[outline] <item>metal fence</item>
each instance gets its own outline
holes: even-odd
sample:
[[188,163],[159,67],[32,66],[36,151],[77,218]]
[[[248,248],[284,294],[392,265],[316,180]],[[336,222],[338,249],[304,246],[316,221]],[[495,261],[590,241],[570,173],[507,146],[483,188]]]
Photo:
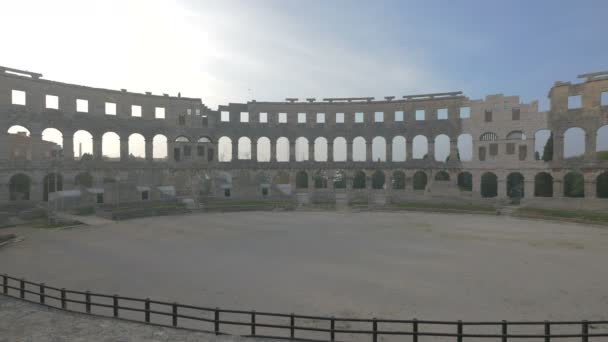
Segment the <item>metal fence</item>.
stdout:
[[[606,340],[608,331],[590,332],[590,327],[596,330],[601,326],[608,327],[608,321],[482,321],[478,322],[380,319],[341,318],[225,309],[195,306],[155,300],[70,290],[48,286],[43,283],[36,283],[4,274],[2,278],[2,295],[68,311],[90,314],[97,316],[111,317],[161,326],[183,328],[216,334],[317,341],[340,341],[349,336],[358,336],[374,342],[387,336],[398,336],[400,341],[420,341],[428,337],[441,338],[441,341],[490,340],[503,342],[528,339],[542,341],[571,340],[584,342]],[[523,333],[514,332],[515,328],[524,326],[532,328],[533,332]],[[484,327],[491,331],[485,333],[471,332],[473,327]],[[556,332],[561,327],[568,327],[576,331],[567,333]],[[309,338],[305,336],[308,331],[320,335],[315,338]],[[265,320],[269,318],[276,319],[271,323]],[[356,323],[358,328],[351,327]]]

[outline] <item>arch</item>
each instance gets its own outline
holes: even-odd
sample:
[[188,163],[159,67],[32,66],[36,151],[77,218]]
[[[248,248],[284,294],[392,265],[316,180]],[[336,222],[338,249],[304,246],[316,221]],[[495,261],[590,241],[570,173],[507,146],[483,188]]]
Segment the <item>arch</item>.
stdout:
[[303,137],[298,137],[295,141],[295,160],[299,162],[301,161],[305,161],[309,160],[309,142],[307,138]]
[[412,142],[413,148],[412,146],[413,159],[425,159],[428,154],[428,141],[425,135],[418,135],[416,136],[415,136]]
[[577,157],[581,156],[585,154],[585,141],[586,133],[582,128],[578,127],[571,127],[564,132],[563,147],[563,154],[564,158],[570,158]]
[[346,175],[344,171],[340,170],[336,170],[333,177],[333,185],[334,189],[345,189],[347,186]]
[[498,140],[498,137],[496,133],[490,132],[486,132],[481,135],[479,140],[482,141],[494,141]]
[[63,147],[63,137],[62,132],[55,128],[47,128],[42,131],[42,140],[52,142],[62,147]]
[[338,162],[342,162],[347,160],[347,142],[345,138],[343,137],[336,137],[333,141],[333,161]]
[[365,189],[366,187],[366,176],[364,172],[362,171],[357,171],[354,173],[353,180],[353,189]]
[[321,162],[326,162],[328,159],[328,143],[326,138],[322,137],[317,137],[314,141],[314,161]]
[[518,172],[513,172],[507,175],[507,197],[517,199],[525,197],[524,188],[524,184],[525,180],[523,175]]
[[183,136],[180,136],[176,137],[174,141],[176,142],[183,143],[187,143],[191,142],[189,137],[185,136],[181,135]]
[[158,134],[153,137],[152,146],[153,144],[153,149],[152,153],[153,155],[153,159],[166,159],[168,155],[167,150],[167,137],[162,134]]
[[328,179],[327,172],[323,170],[320,170],[315,173],[314,177],[314,187],[317,189],[324,189],[328,187]]
[[553,178],[550,173],[545,172],[541,172],[536,174],[534,184],[535,187],[534,194],[535,197],[553,197]]
[[31,185],[31,181],[30,177],[22,173],[19,173],[12,176],[9,181],[9,200],[12,201],[29,200],[30,198]]
[[458,136],[457,142],[458,156],[458,160],[464,161],[468,161],[472,160],[473,156],[473,138],[471,134],[462,134]]
[[406,161],[406,138],[402,136],[395,136],[392,140],[392,161],[395,162],[401,162]]
[[372,138],[372,161],[379,162],[377,161],[383,162],[387,160],[386,155],[386,141],[384,137],[379,136]]
[[413,176],[413,189],[416,190],[425,190],[428,182],[428,178],[425,172],[421,171],[417,171]]
[[460,190],[463,191],[472,191],[473,186],[473,182],[472,175],[470,172],[460,172],[458,175],[457,184]]
[[197,141],[199,143],[212,143],[212,142],[211,138],[210,138],[206,136],[204,136],[200,137]]
[[498,185],[498,181],[497,177],[494,173],[490,172],[485,172],[481,177],[481,196],[484,198],[491,198],[497,196]]
[[563,190],[564,188],[564,196],[567,197],[581,198],[585,197],[584,190],[584,180],[583,175],[577,172],[568,172],[564,177]]
[[145,138],[140,133],[134,133],[129,136],[128,141],[128,149],[129,157],[142,158],[142,159],[146,157],[145,152]]
[[436,173],[434,179],[436,181],[448,181],[450,180],[450,176],[448,172],[444,171],[440,171]]
[[87,188],[91,188],[93,185],[93,176],[88,172],[81,172],[75,176],[75,186],[81,186]]
[[229,137],[225,136],[223,136],[218,139],[218,161],[221,162],[228,162],[232,161],[232,151],[233,147],[232,145],[232,141]]
[[435,161],[446,162],[450,154],[451,147],[450,146],[450,139],[446,134],[441,134],[436,136],[434,142],[434,151]]
[[352,150],[353,148],[352,155],[353,161],[366,161],[367,157],[366,144],[366,139],[360,136],[353,139]]
[[596,194],[597,198],[608,198],[608,171],[603,172],[597,176],[596,181]]
[[405,181],[406,183],[405,173],[402,171],[398,170],[393,172],[392,177],[392,189],[397,190],[404,190],[405,188]]
[[514,130],[507,134],[506,139],[507,140],[526,140],[526,136],[522,131],[518,130]]
[[385,174],[384,172],[380,170],[376,170],[372,175],[372,180],[371,178],[372,184],[372,189],[384,189],[385,183]]
[[271,160],[271,142],[269,138],[267,137],[259,137],[256,143],[256,154],[257,154],[256,158],[258,162],[270,162]]
[[48,202],[49,194],[54,192],[63,190],[63,178],[61,174],[55,173],[48,173],[43,179],[43,201]]
[[274,183],[276,184],[280,184],[285,185],[290,184],[290,177],[289,173],[283,171],[279,171],[275,176],[274,179]]
[[604,125],[597,130],[596,135],[596,158],[599,160],[608,160],[608,125]]
[[534,136],[535,144],[535,160],[551,161],[553,158],[553,135],[551,131],[547,129],[543,129],[536,131]]
[[75,159],[80,159],[86,155],[93,156],[93,138],[92,134],[85,130],[79,130],[74,133],[73,137],[74,155]]
[[251,141],[252,140],[247,137],[240,137],[238,140],[237,144],[238,148],[238,159],[241,160],[251,160],[252,158]]
[[105,132],[102,137],[102,155],[107,158],[113,159],[120,158],[120,138],[118,134],[114,132]]
[[276,160],[279,162],[289,162],[290,158],[290,146],[288,138],[284,137],[281,137],[276,140]]
[[18,125],[14,125],[10,127],[9,127],[7,131],[8,134],[24,134],[27,136],[31,136],[30,130],[23,126]]
[[298,171],[296,174],[296,189],[303,189],[308,188],[308,175],[306,171]]

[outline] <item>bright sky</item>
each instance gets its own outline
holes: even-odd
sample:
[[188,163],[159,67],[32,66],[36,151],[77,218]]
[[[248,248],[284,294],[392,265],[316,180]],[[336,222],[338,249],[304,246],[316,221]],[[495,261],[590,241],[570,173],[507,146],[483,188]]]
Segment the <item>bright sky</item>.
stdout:
[[2,0],[2,9],[5,14],[0,22],[0,30],[4,33],[1,65],[41,72],[49,79],[112,89],[126,88],[138,92],[168,93],[201,98],[209,107],[252,99],[276,101],[289,97],[381,96],[460,90],[473,99],[496,93],[519,95],[527,102],[537,98],[545,111],[547,91],[556,80],[573,81],[577,74],[608,69],[608,46],[606,38],[605,15],[608,11],[608,1],[521,1],[316,1],[210,1],[114,0],[92,1],[60,0],[48,1]]

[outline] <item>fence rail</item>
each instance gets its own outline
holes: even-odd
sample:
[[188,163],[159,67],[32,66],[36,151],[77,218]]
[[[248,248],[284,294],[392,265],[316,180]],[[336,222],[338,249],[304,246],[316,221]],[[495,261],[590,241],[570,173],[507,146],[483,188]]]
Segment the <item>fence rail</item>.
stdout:
[[[111,317],[170,327],[184,328],[223,335],[235,335],[234,327],[248,327],[249,333],[239,335],[250,337],[263,337],[323,341],[339,341],[339,335],[361,335],[370,337],[372,342],[377,342],[380,336],[410,336],[412,341],[418,342],[420,337],[437,337],[452,338],[442,340],[462,342],[466,339],[490,339],[504,342],[519,339],[533,339],[547,342],[560,339],[576,339],[577,341],[588,342],[593,338],[608,337],[608,331],[590,334],[590,327],[608,326],[608,321],[599,320],[565,321],[454,321],[379,319],[375,318],[371,319],[301,315],[254,311],[234,310],[188,305],[142,298],[138,298],[71,290],[49,286],[43,283],[37,283],[3,274],[1,287],[3,295],[67,311],[91,314],[98,316]],[[466,333],[464,327],[481,326],[496,328],[494,333]],[[512,333],[512,327],[529,326],[538,328],[538,333]],[[555,333],[553,328],[563,326],[578,326],[577,333]],[[336,327],[341,323],[352,323],[365,324],[369,327],[365,329],[351,329]],[[325,338],[309,339],[299,335],[303,332],[314,332],[327,334]],[[263,322],[260,320],[268,317],[286,319],[288,323],[283,324]],[[184,319],[207,324],[194,327],[182,325]],[[259,334],[258,330],[265,328],[279,330],[279,334]],[[381,330],[379,324],[392,327],[409,328],[409,330]],[[449,327],[453,332],[439,331],[427,328],[430,327]],[[302,325],[303,321],[312,321],[325,327]],[[111,309],[111,314],[104,314],[95,309]],[[157,322],[159,317],[168,318],[170,323]],[[134,313],[138,316],[127,317],[125,313]],[[228,315],[239,318],[224,318]],[[198,315],[186,312],[195,311]],[[103,304],[102,299],[108,300]],[[56,303],[49,303],[50,299]]]

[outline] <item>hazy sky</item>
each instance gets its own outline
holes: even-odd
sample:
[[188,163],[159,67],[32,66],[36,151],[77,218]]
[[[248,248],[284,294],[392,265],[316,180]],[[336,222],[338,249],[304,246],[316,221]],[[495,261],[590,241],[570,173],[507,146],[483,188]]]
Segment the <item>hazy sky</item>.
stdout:
[[3,17],[0,26],[3,37],[0,65],[41,72],[49,79],[112,89],[126,88],[138,92],[168,93],[200,98],[214,110],[217,105],[254,99],[277,101],[289,97],[383,96],[461,90],[471,98],[481,98],[487,94],[521,95],[524,101],[539,99],[544,110],[548,90],[556,80],[572,81],[577,74],[608,69],[608,44],[605,16],[608,11],[608,1],[488,1],[225,1],[165,1],[157,0],[137,1],[115,0],[93,1],[58,0],[50,1],[2,0]]

